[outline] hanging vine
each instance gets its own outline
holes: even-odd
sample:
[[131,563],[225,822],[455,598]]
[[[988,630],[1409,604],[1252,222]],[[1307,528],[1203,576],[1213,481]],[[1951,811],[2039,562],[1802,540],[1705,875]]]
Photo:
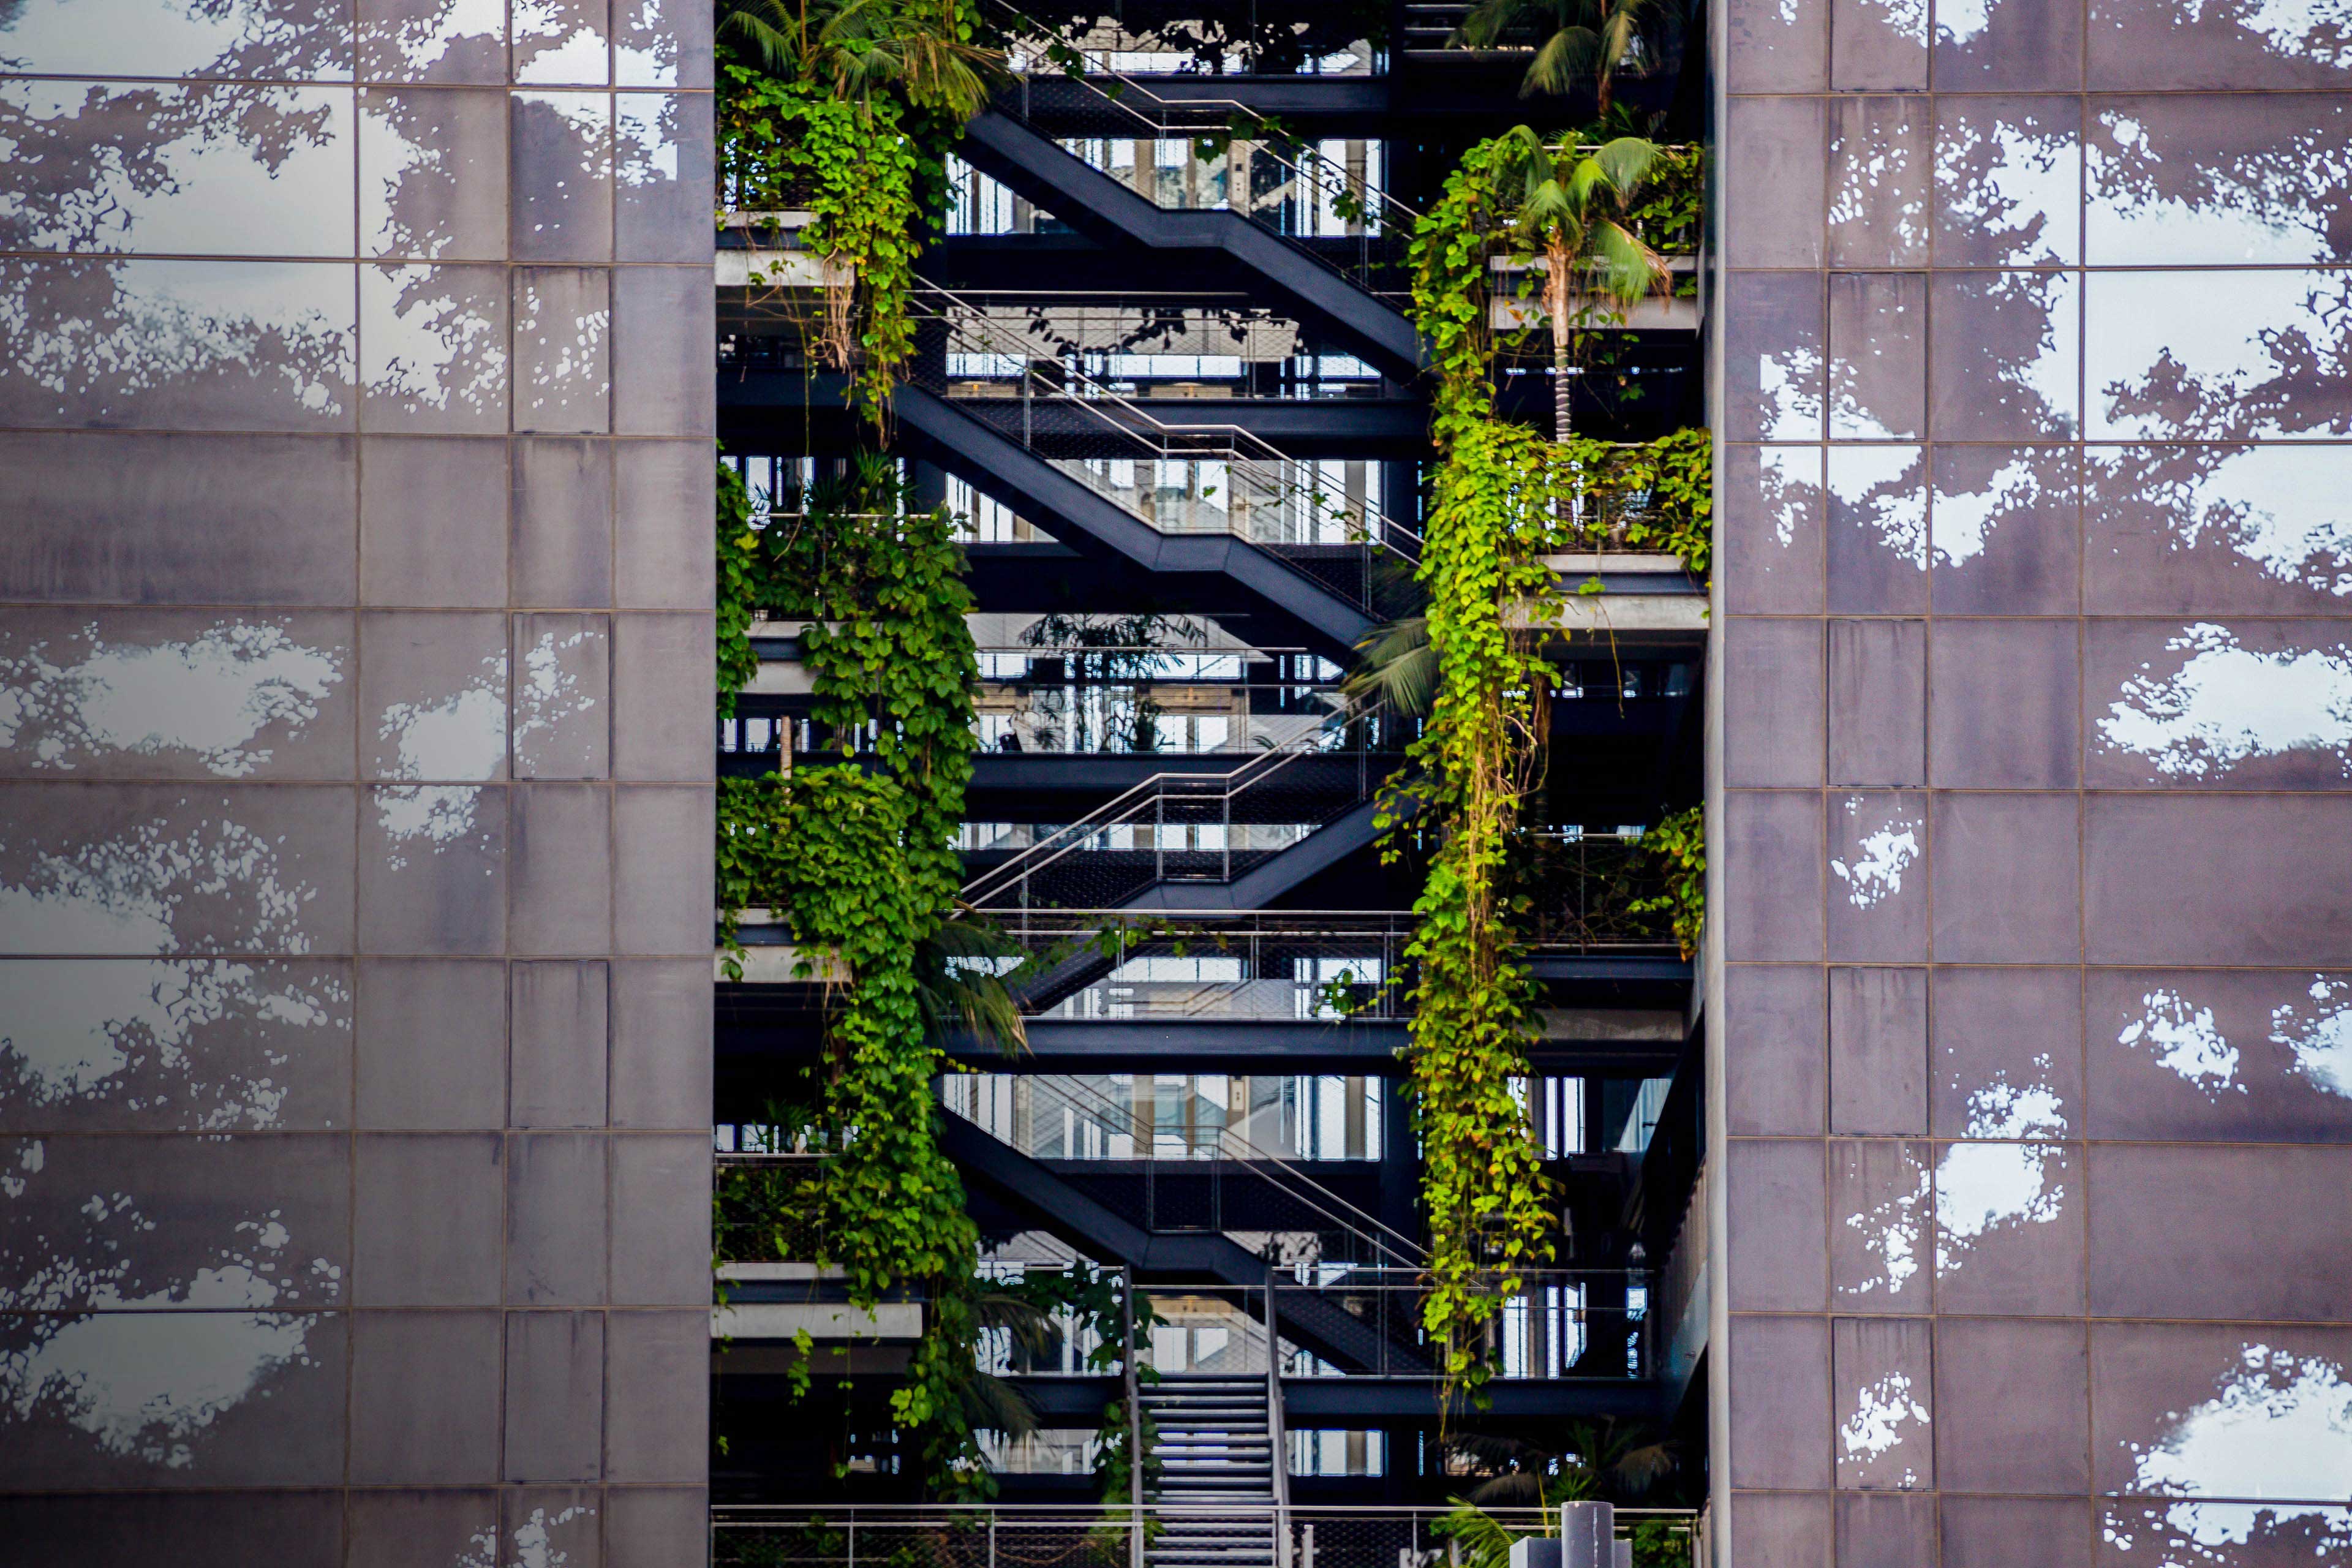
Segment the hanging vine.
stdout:
[[[835,1154],[801,1198],[818,1210],[824,1262],[844,1269],[853,1303],[870,1308],[894,1289],[919,1287],[926,1303],[925,1331],[890,1408],[898,1425],[916,1437],[924,1471],[938,1494],[965,1500],[994,1490],[978,1444],[971,1350],[981,1323],[974,1275],[978,1241],[955,1167],[940,1150],[934,1079],[946,1068],[924,1008],[925,956],[952,907],[961,871],[952,847],[971,772],[970,704],[978,662],[965,617],[971,603],[950,514],[909,510],[893,463],[866,458],[845,482],[781,500],[780,515],[747,540],[728,521],[740,488],[721,483],[722,571],[743,580],[745,603],[811,623],[803,637],[816,694],[813,717],[844,761],[758,779],[721,781],[717,851],[719,899],[731,974],[741,975],[734,928],[743,908],[765,904],[786,917],[807,978],[838,984],[828,1008],[814,1138]],[[850,759],[863,743],[879,764],[870,773]]]
[[[1413,747],[1415,805],[1435,835],[1409,954],[1418,966],[1408,1064],[1424,1162],[1423,1198],[1432,1240],[1423,1324],[1443,1352],[1448,1406],[1461,1392],[1479,1402],[1491,1373],[1484,1330],[1528,1270],[1552,1259],[1555,1203],[1522,1098],[1536,998],[1517,930],[1528,911],[1509,889],[1523,807],[1541,773],[1553,670],[1538,647],[1561,592],[1544,554],[1577,545],[1672,550],[1703,575],[1711,553],[1710,438],[1700,430],[1635,447],[1577,437],[1551,440],[1496,415],[1490,258],[1507,247],[1520,216],[1505,189],[1526,149],[1507,136],[1472,148],[1412,237],[1413,310],[1434,374],[1433,435],[1438,454],[1419,576],[1428,593],[1425,636],[1435,677],[1424,731]],[[1683,874],[1669,894],[1679,940],[1695,940],[1695,828],[1671,818],[1654,841]],[[1678,211],[1645,215],[1666,227],[1679,226]]]
[[1002,55],[980,45],[977,0],[738,0],[721,7],[722,97],[719,123],[723,196],[740,212],[807,212],[799,242],[822,262],[823,318],[816,339],[829,367],[851,374],[855,401],[877,426],[887,426],[891,391],[914,346],[910,313],[916,258],[947,202],[947,153],[1003,74]]
[[740,474],[722,460],[717,469],[715,605],[717,637],[716,676],[718,713],[721,719],[733,716],[737,696],[757,675],[759,661],[748,634],[756,616],[761,588],[760,535],[753,524],[753,507]]
[[1705,878],[1706,866],[1703,807],[1695,805],[1666,816],[1642,837],[1641,847],[1662,865],[1667,879],[1664,891],[1654,897],[1638,900],[1628,907],[1631,914],[1664,913],[1669,917],[1670,928],[1684,959],[1694,957],[1704,928],[1706,908]]
[[1534,994],[1502,897],[1506,858],[1540,753],[1549,676],[1527,627],[1513,625],[1516,605],[1542,600],[1551,583],[1541,558],[1552,509],[1549,470],[1538,437],[1494,418],[1488,351],[1487,264],[1494,215],[1492,144],[1474,151],[1413,237],[1414,307],[1437,373],[1433,431],[1440,455],[1418,576],[1428,592],[1427,634],[1438,677],[1423,732],[1412,745],[1417,807],[1438,835],[1415,910],[1419,924],[1406,955],[1419,966],[1407,1065],[1423,1153],[1423,1202],[1431,1243],[1423,1325],[1442,1352],[1447,1405],[1464,1390],[1479,1399],[1491,1372],[1482,1332],[1527,1270],[1550,1258],[1553,1199],[1515,1084],[1525,1077]]

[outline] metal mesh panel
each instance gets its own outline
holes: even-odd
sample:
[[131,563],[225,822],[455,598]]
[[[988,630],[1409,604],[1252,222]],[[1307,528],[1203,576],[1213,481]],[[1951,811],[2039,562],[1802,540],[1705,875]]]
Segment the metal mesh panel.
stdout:
[[[713,1568],[1131,1568],[1170,1525],[1200,1519],[1253,1519],[1274,1526],[1273,1568],[1456,1568],[1463,1557],[1443,1525],[1449,1509],[1393,1504],[1348,1507],[1234,1503],[1203,1509],[1155,1505],[813,1506],[721,1507],[713,1510],[711,1537]],[[1701,1562],[1705,1516],[1691,1509],[1615,1509],[1616,1535],[1645,1542],[1642,1568],[1670,1568]],[[1533,1508],[1494,1508],[1484,1511],[1513,1536],[1557,1533],[1558,1518]]]
[[1367,801],[1387,775],[1386,758],[1402,743],[1398,726],[1382,710],[1328,725],[1221,774],[1170,773],[1156,775],[1107,803],[1077,823],[1035,834],[1031,843],[997,859],[975,856],[962,898],[982,909],[1118,908],[1158,885],[1229,883]]
[[713,1162],[713,1250],[721,1262],[804,1261],[818,1257],[824,1239],[818,1206],[807,1195],[807,1188],[821,1173],[823,1156],[802,1154],[719,1154]]
[[[1066,145],[1092,141],[1186,145],[1200,138],[1215,139],[1182,159],[1142,173],[1132,182],[1139,193],[1164,206],[1229,209],[1283,238],[1301,253],[1368,291],[1401,296],[1407,289],[1406,248],[1419,215],[1383,191],[1377,152],[1360,143],[1302,143],[1263,135],[1265,118],[1237,100],[1161,97],[1145,81],[1119,71],[1114,53],[1075,45],[1087,60],[1085,75],[1030,73],[995,106]],[[996,19],[1032,38],[1054,37],[1054,31],[1010,5],[992,5]]]

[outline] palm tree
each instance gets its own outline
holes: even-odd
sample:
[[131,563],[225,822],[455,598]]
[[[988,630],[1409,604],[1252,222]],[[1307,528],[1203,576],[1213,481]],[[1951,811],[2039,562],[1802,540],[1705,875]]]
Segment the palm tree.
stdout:
[[1606,120],[1612,105],[1614,72],[1630,58],[1638,57],[1650,0],[1482,0],[1467,16],[1458,35],[1464,45],[1488,48],[1517,25],[1532,20],[1546,34],[1522,81],[1520,97],[1543,92],[1564,96],[1587,77],[1595,81],[1598,116]]
[[1638,137],[1620,137],[1591,149],[1568,142],[1551,145],[1524,124],[1506,134],[1512,152],[1502,166],[1505,199],[1516,201],[1505,237],[1516,249],[1544,260],[1543,298],[1553,340],[1555,439],[1565,443],[1570,433],[1570,380],[1577,328],[1601,315],[1618,318],[1642,297],[1667,287],[1672,276],[1666,263],[1624,221],[1633,199],[1661,154],[1655,144]]
[[1454,1509],[1438,1528],[1458,1544],[1464,1568],[1507,1568],[1510,1548],[1522,1531],[1487,1510],[1503,1507],[1540,1507],[1546,1515],[1543,1531],[1549,1533],[1560,1503],[1593,1500],[1626,1504],[1648,1493],[1675,1469],[1680,1460],[1675,1443],[1641,1426],[1605,1419],[1574,1421],[1564,1429],[1562,1450],[1556,1454],[1508,1437],[1474,1433],[1457,1434],[1448,1441],[1452,1449],[1491,1473],[1465,1496],[1453,1499]]
[[915,963],[919,1002],[924,1015],[927,1034],[937,1043],[960,1038],[990,1045],[1010,1057],[1026,1049],[1025,1021],[1018,1001],[1003,977],[1016,963],[1033,955],[992,922],[960,903],[954,913],[918,944]]
[[916,110],[943,111],[961,122],[982,111],[995,86],[1006,77],[1003,55],[959,37],[956,0],[723,0],[719,31],[742,37],[774,74],[825,83],[837,98],[866,105],[883,90],[894,89]]

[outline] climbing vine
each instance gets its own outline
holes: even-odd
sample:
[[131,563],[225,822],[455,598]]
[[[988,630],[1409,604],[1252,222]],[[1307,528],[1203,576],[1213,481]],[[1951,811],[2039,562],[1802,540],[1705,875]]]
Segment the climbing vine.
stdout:
[[1703,230],[1705,190],[1705,149],[1694,144],[1667,144],[1659,146],[1657,160],[1640,195],[1625,215],[1629,224],[1652,247],[1667,256],[1686,256],[1696,254]]
[[[933,1081],[945,1066],[924,1014],[922,954],[951,910],[960,878],[953,843],[971,773],[970,696],[978,666],[965,616],[971,603],[950,514],[909,510],[894,464],[866,458],[845,482],[785,498],[764,529],[730,528],[729,508],[749,509],[737,486],[721,481],[722,578],[741,604],[810,621],[803,638],[815,691],[814,721],[843,761],[757,779],[720,781],[716,853],[718,895],[730,975],[742,973],[735,927],[744,908],[764,904],[785,915],[804,973],[837,987],[830,997],[814,1135],[835,1153],[806,1196],[822,1214],[823,1261],[844,1269],[853,1303],[869,1307],[898,1287],[920,1287],[926,1301],[925,1331],[890,1408],[916,1441],[934,1490],[958,1500],[988,1495],[994,1484],[982,1459],[971,1398],[978,1240],[954,1166],[940,1150]],[[851,759],[862,745],[877,763],[870,773]]]
[[817,336],[826,363],[851,375],[855,401],[877,426],[887,426],[891,390],[913,349],[913,263],[945,203],[948,152],[966,121],[984,105],[1002,57],[976,43],[980,28],[977,0],[819,0],[793,7],[777,0],[733,5],[721,28],[721,100],[718,121],[722,199],[740,212],[771,215],[805,211],[800,243],[824,264],[824,315]]
[[1703,809],[1696,805],[1666,816],[1642,837],[1641,847],[1663,865],[1667,876],[1666,889],[1657,896],[1635,900],[1628,907],[1631,914],[1664,913],[1669,916],[1672,932],[1685,959],[1694,956],[1704,925],[1706,908],[1705,878],[1706,867]]
[[1492,1373],[1480,1333],[1526,1269],[1550,1258],[1551,1194],[1513,1084],[1525,1077],[1534,993],[1502,900],[1507,855],[1539,751],[1549,674],[1527,629],[1512,626],[1514,605],[1543,597],[1550,580],[1540,556],[1549,528],[1549,487],[1538,437],[1494,418],[1488,361],[1487,267],[1492,144],[1472,151],[1412,242],[1414,313],[1437,370],[1433,432],[1440,453],[1419,572],[1437,679],[1423,734],[1412,745],[1415,805],[1438,835],[1415,910],[1419,924],[1406,955],[1418,964],[1407,1063],[1423,1154],[1423,1196],[1431,1243],[1423,1325],[1441,1352],[1447,1394],[1478,1393]]
[[[1412,748],[1414,806],[1435,836],[1408,955],[1418,964],[1407,1062],[1424,1160],[1423,1199],[1432,1240],[1423,1324],[1441,1351],[1448,1392],[1480,1399],[1491,1373],[1483,1330],[1528,1270],[1553,1258],[1554,1198],[1520,1097],[1535,999],[1517,928],[1528,911],[1509,889],[1523,805],[1540,774],[1552,672],[1538,646],[1559,591],[1544,554],[1578,545],[1671,550],[1704,574],[1710,552],[1709,437],[1696,430],[1636,447],[1578,437],[1556,442],[1496,415],[1489,265],[1512,219],[1501,177],[1515,151],[1499,139],[1473,147],[1416,229],[1412,249],[1414,316],[1434,372],[1433,436],[1438,453],[1419,576],[1427,592],[1426,635],[1437,678],[1424,731]],[[1684,222],[1676,208],[1643,214],[1664,231]]]
[[757,674],[759,662],[748,632],[757,615],[762,576],[759,533],[752,522],[753,508],[742,477],[722,460],[717,471],[716,539],[717,707],[721,719],[733,715],[737,696]]
[[1570,497],[1562,543],[1663,552],[1681,556],[1692,574],[1705,580],[1711,569],[1713,512],[1711,432],[1693,426],[1645,443],[1625,444],[1579,437],[1553,447],[1548,458],[1554,485]]

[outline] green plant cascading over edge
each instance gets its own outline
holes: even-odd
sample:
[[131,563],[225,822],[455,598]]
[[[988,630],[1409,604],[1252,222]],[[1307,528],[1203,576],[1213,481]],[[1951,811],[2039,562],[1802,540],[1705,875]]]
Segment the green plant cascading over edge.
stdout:
[[1513,1081],[1525,1078],[1534,992],[1501,900],[1506,858],[1539,748],[1549,676],[1528,633],[1510,625],[1514,605],[1542,600],[1551,581],[1540,557],[1552,508],[1538,437],[1495,418],[1489,374],[1488,256],[1498,216],[1494,189],[1495,142],[1474,149],[1413,237],[1414,312],[1438,376],[1433,432],[1441,455],[1419,567],[1436,680],[1423,731],[1412,746],[1418,810],[1439,834],[1415,910],[1419,924],[1407,955],[1419,966],[1407,1062],[1424,1164],[1423,1194],[1431,1243],[1423,1325],[1442,1352],[1447,1409],[1463,1390],[1478,1399],[1491,1371],[1481,1333],[1525,1270],[1551,1258],[1552,1195]]
[[818,336],[827,363],[853,375],[854,399],[877,426],[887,426],[891,390],[913,349],[913,263],[948,194],[947,153],[967,121],[983,108],[1002,59],[981,45],[977,0],[737,0],[722,6],[719,140],[725,192],[740,212],[772,212],[803,207],[811,214],[800,242],[825,265],[824,320]]
[[1695,805],[1666,816],[1642,837],[1642,848],[1663,863],[1668,878],[1665,891],[1658,896],[1636,900],[1628,909],[1632,914],[1664,913],[1670,917],[1672,933],[1685,960],[1695,956],[1704,926],[1706,909],[1705,878],[1706,866],[1703,807]]
[[[978,1445],[972,1347],[980,1327],[974,1275],[978,1241],[956,1169],[940,1150],[934,1079],[945,1065],[926,1020],[918,956],[950,912],[959,880],[953,840],[971,773],[970,694],[978,666],[965,616],[971,604],[950,515],[908,511],[887,460],[866,459],[849,492],[743,538],[726,522],[728,486],[721,482],[722,573],[740,573],[751,604],[812,622],[803,640],[817,697],[813,715],[844,750],[842,763],[719,784],[718,889],[731,974],[741,974],[733,923],[744,908],[763,903],[786,914],[808,978],[822,965],[838,988],[828,1008],[817,1137],[835,1152],[797,1197],[822,1214],[823,1260],[845,1270],[853,1304],[870,1308],[894,1289],[919,1286],[926,1300],[925,1332],[891,1405],[894,1419],[918,1437],[923,1468],[935,1492],[962,1501],[993,1493]],[[881,770],[868,773],[847,756],[861,734],[870,734]]]
[[1490,1374],[1482,1332],[1527,1269],[1551,1260],[1554,1204],[1515,1080],[1526,1079],[1534,997],[1505,887],[1523,799],[1539,776],[1552,671],[1538,649],[1546,607],[1559,602],[1547,552],[1604,542],[1612,526],[1610,498],[1644,491],[1647,504],[1623,521],[1617,543],[1678,552],[1702,576],[1711,555],[1710,439],[1701,429],[1635,447],[1577,437],[1553,442],[1495,415],[1489,259],[1513,228],[1517,205],[1504,187],[1525,150],[1500,137],[1471,149],[1415,233],[1412,248],[1414,314],[1436,376],[1433,436],[1439,453],[1420,575],[1429,595],[1425,632],[1434,675],[1425,730],[1413,747],[1417,806],[1438,837],[1415,911],[1419,921],[1410,956],[1419,964],[1408,1063],[1424,1158],[1423,1200],[1433,1244],[1423,1324],[1443,1351],[1449,1409],[1458,1391],[1478,1399]]

